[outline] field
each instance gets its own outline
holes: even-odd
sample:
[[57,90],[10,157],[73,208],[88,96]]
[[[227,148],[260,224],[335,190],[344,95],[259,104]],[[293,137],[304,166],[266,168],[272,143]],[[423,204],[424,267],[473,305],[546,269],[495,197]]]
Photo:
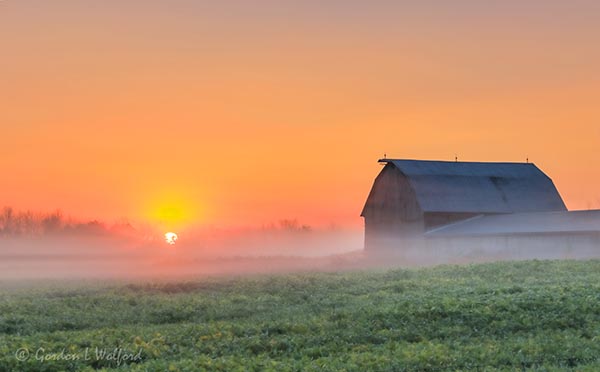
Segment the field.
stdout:
[[50,283],[13,289],[5,284],[0,293],[0,371],[90,371],[94,370],[175,371],[215,370],[220,371],[272,370],[277,371],[360,371],[375,370],[414,371],[596,371],[600,370],[600,260],[586,261],[528,261],[413,269],[336,273],[313,273],[204,279],[182,282],[125,283]]

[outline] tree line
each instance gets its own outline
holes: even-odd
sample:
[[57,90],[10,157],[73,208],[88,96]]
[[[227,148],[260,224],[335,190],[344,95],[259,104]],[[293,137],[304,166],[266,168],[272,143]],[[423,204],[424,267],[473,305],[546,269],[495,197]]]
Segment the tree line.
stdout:
[[134,231],[133,227],[128,223],[116,224],[108,228],[104,223],[94,220],[83,222],[66,218],[60,210],[48,213],[37,213],[30,211],[17,211],[11,207],[3,207],[0,213],[0,236],[39,236],[55,234],[73,234],[100,235],[118,232]]

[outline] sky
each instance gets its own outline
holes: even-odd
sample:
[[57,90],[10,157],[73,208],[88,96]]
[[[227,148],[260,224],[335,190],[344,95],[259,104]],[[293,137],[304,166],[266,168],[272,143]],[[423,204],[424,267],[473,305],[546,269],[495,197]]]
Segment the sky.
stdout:
[[0,8],[0,205],[43,211],[59,209],[70,216],[105,220],[174,221],[183,224],[226,226],[258,226],[291,217],[309,225],[361,227],[360,211],[380,167],[378,157],[450,160],[534,162],[552,178],[570,209],[600,208],[600,3],[593,1],[310,1],[171,1],[2,0]]

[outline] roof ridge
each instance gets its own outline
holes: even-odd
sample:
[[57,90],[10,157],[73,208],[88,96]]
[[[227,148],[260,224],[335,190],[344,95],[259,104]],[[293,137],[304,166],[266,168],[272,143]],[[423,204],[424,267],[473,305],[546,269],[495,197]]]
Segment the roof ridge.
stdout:
[[381,158],[377,160],[382,163],[389,162],[401,161],[420,162],[442,163],[471,164],[509,164],[536,165],[532,162],[523,162],[501,161],[463,161],[441,160],[437,160],[429,159],[425,160],[421,159],[413,159],[391,158]]

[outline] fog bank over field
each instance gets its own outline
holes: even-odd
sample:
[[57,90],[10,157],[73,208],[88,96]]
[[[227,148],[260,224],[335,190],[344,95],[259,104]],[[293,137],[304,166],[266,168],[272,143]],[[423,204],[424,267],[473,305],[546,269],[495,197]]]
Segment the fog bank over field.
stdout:
[[92,236],[79,235],[69,236],[62,235],[26,237],[0,237],[0,280],[56,278],[176,278],[194,276],[311,270],[326,270],[339,266],[329,262],[339,255],[360,251],[363,243],[361,230],[309,231],[272,231],[250,230],[233,232],[222,231],[204,235],[192,235],[180,234],[176,244],[170,246],[159,236],[144,239],[106,235]]
[[165,233],[171,230],[164,226],[130,223],[126,221],[110,224],[95,220],[79,221],[65,216],[59,211],[48,213],[36,213],[28,211],[18,211],[6,206],[0,212],[0,280],[59,278],[173,278],[177,277],[260,272],[279,272],[295,270],[320,269],[338,266],[329,264],[325,258],[363,250],[363,237],[361,229],[348,229],[332,226],[317,228],[299,222],[295,219],[282,219],[275,223],[258,227],[191,227],[173,230],[179,237],[173,246],[165,242]]
[[564,234],[549,234],[542,237],[530,237],[520,234],[492,237],[470,233],[475,237],[432,237],[399,240],[392,236],[385,250],[364,250],[364,231],[360,229],[346,229],[337,227],[315,228],[301,224],[294,220],[283,220],[269,226],[240,228],[200,228],[177,231],[179,238],[172,246],[165,241],[163,229],[146,226],[133,226],[128,223],[106,225],[98,221],[74,222],[64,218],[57,212],[47,215],[35,215],[28,213],[14,213],[6,209],[0,217],[0,283],[28,280],[61,279],[156,279],[165,280],[220,275],[236,275],[309,271],[336,271],[457,264],[503,260],[556,259],[586,259],[599,257],[600,239],[597,235],[579,236]]
[[445,244],[437,247],[431,245],[428,250],[416,245],[400,247],[392,252],[380,253],[362,251],[363,237],[362,231],[312,232],[299,234],[284,233],[272,235],[261,233],[234,236],[227,238],[216,237],[205,241],[185,241],[185,236],[172,246],[158,240],[145,242],[119,239],[112,237],[68,237],[0,238],[0,286],[23,281],[51,279],[130,280],[182,280],[210,276],[230,276],[253,274],[316,271],[326,272],[403,267],[419,267],[446,264],[463,264],[492,261],[542,259],[587,259],[599,257],[597,250],[573,250],[562,239],[550,240],[521,249],[508,250],[490,246]]

